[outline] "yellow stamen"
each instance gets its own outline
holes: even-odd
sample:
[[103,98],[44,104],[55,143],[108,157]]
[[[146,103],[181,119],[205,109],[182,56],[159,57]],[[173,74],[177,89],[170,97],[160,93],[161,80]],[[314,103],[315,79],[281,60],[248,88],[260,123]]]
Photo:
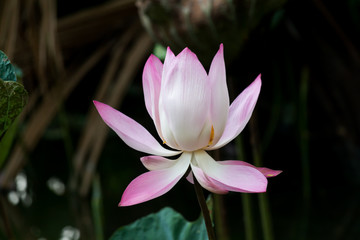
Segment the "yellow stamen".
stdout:
[[211,132],[209,141],[208,145],[209,147],[212,143],[214,139],[214,129],[212,125],[211,130]]
[[267,174],[268,178],[269,177],[275,176],[272,174]]

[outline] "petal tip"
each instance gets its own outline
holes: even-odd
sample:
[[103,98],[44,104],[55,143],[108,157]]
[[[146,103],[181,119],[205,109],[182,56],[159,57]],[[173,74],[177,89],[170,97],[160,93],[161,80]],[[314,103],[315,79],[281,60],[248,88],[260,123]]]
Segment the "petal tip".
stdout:
[[259,93],[262,85],[261,74],[259,74],[256,78],[247,88],[249,88],[254,90],[256,90],[254,91]]
[[219,51],[223,52],[223,47],[224,49],[223,43],[220,43],[219,50]]
[[260,81],[261,83],[261,78],[262,74],[260,73],[255,80],[256,81]]
[[253,186],[253,189],[249,189],[249,192],[258,193],[263,193],[267,191],[268,181],[266,177],[261,173],[261,176],[259,180],[258,178],[258,182],[257,184]]
[[161,62],[158,57],[157,58],[154,54],[150,54],[150,55],[145,64],[144,68],[144,72],[146,72],[148,69],[149,67],[150,69],[156,66],[157,62],[157,61]]
[[267,190],[268,182],[267,178],[263,175],[264,179],[263,179],[262,183],[259,183],[257,188],[256,186],[253,191],[250,192],[257,193],[265,193]]
[[133,205],[135,204],[130,204],[125,202],[121,200],[118,204],[118,207],[124,207]]
[[256,78],[254,81],[254,83],[262,85],[260,84],[262,84],[261,75],[263,74],[260,73]]
[[174,54],[169,46],[167,46],[167,52],[166,50],[167,55],[166,53],[167,56],[169,54],[174,55]]
[[99,111],[100,108],[105,105],[105,104],[96,100],[93,100],[93,103],[98,111]]
[[158,59],[158,57],[153,54],[150,54],[150,55],[147,61],[150,61],[151,62],[155,60],[156,59]]
[[176,57],[172,51],[171,50],[169,46],[168,45],[165,58],[164,65],[166,65],[166,63],[173,63],[173,61],[174,61]]
[[143,164],[146,163],[146,162],[149,158],[149,156],[143,156],[145,157],[140,157],[140,160]]
[[180,56],[185,56],[189,55],[189,56],[194,58],[197,59],[198,59],[195,53],[194,53],[187,47],[186,47],[180,52],[179,56],[182,57]]
[[214,55],[214,59],[217,57],[221,57],[223,60],[223,54],[224,56],[223,49],[223,44],[221,43],[217,52],[215,56]]
[[123,196],[118,204],[118,207],[123,207],[135,205],[141,203],[141,202],[132,201],[132,199],[127,197],[125,197]]
[[93,102],[96,108],[100,115],[104,120],[105,122],[106,116],[104,119],[104,114],[106,114],[108,109],[109,109],[113,108],[108,105],[98,101],[94,100]]
[[273,177],[277,176],[283,172],[282,170],[274,170],[270,173],[268,173],[267,172],[266,177]]

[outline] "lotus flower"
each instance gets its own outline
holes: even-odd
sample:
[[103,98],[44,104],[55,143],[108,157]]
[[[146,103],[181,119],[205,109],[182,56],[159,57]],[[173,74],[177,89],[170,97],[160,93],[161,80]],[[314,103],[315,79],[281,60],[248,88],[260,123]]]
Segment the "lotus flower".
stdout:
[[[219,149],[235,138],[243,129],[249,120],[258,98],[261,86],[261,79],[260,75],[236,98],[230,106],[227,86],[222,43],[213,60],[208,75],[194,53],[186,48],[176,57],[168,47],[164,64],[155,56],[151,54],[145,65],[143,73],[143,87],[146,109],[154,122],[157,132],[165,145],[172,149],[165,148],[141,125],[129,117],[107,105],[96,101],[94,103],[103,120],[126,144],[134,149],[152,155],[140,158],[143,164],[149,171],[135,178],[128,186],[122,196],[119,206],[127,206],[141,203],[158,197],[169,191],[185,174],[190,166],[191,170],[187,178],[192,184],[195,177],[201,186],[211,192],[223,194],[229,191],[255,193],[266,191],[267,183],[267,177],[275,176],[282,172],[263,168],[258,168],[242,161],[231,160],[227,161],[216,161],[205,151]],[[180,155],[176,160],[165,158],[165,157]]]

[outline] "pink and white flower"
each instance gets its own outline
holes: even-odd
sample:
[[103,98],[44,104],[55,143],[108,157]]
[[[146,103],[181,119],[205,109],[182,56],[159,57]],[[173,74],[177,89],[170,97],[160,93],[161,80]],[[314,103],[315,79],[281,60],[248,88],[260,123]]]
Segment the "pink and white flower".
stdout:
[[[267,185],[267,177],[275,176],[282,172],[265,168],[258,168],[245,162],[232,160],[226,161],[216,161],[205,151],[218,149],[233,140],[244,128],[250,118],[258,98],[261,86],[261,78],[260,74],[229,106],[229,98],[226,80],[225,66],[223,54],[223,45],[221,44],[219,49],[213,60],[208,75],[194,53],[186,48],[176,57],[168,47],[164,64],[152,54],[145,64],[143,75],[143,88],[146,108],[154,122],[157,131],[164,144],[174,150],[166,149],[141,125],[129,117],[107,105],[96,101],[94,103],[99,113],[106,124],[115,131],[126,144],[134,149],[151,155],[140,158],[141,162],[149,171],[135,178],[128,186],[124,192],[119,206],[128,206],[144,202],[160,196],[169,191],[184,175],[190,167],[191,171],[187,178],[192,183],[194,176],[202,187],[212,192],[223,194],[229,191],[242,192],[265,192]],[[164,158],[176,155],[181,155],[175,160]]]

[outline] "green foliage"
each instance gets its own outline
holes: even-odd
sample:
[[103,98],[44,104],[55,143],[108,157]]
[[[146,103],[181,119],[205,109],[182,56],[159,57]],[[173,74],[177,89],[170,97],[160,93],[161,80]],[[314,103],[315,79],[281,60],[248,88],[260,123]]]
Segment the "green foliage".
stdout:
[[97,174],[94,178],[93,182],[91,203],[92,211],[96,240],[102,240],[104,239],[103,234],[103,225],[104,221],[103,216],[103,200],[99,174],[98,176]]
[[0,52],[0,78],[5,81],[16,81],[16,72],[14,67],[11,63],[7,56],[1,51]]
[[16,118],[21,112],[26,103],[27,99],[27,93],[23,86],[20,83],[16,82],[16,72],[14,66],[10,62],[6,55],[0,50],[0,139],[5,132],[10,126]]
[[15,138],[17,130],[18,125],[18,121],[15,120],[15,121],[9,128],[4,135],[0,140],[0,168],[1,168],[7,157],[9,155],[10,149]]
[[109,240],[132,240],[136,239],[149,240],[157,239],[176,240],[208,240],[205,224],[202,216],[198,218],[195,222],[189,222],[186,220],[178,213],[170,208],[166,207],[157,213],[146,216],[140,219],[129,225],[122,227],[115,232]]
[[157,43],[157,45],[156,43],[153,50],[153,54],[157,57],[162,61],[164,61],[166,54],[167,49],[163,46],[161,44]]
[[27,92],[21,84],[17,82],[11,81],[4,81],[0,79],[0,135],[1,137],[21,112],[26,103],[27,99]]

